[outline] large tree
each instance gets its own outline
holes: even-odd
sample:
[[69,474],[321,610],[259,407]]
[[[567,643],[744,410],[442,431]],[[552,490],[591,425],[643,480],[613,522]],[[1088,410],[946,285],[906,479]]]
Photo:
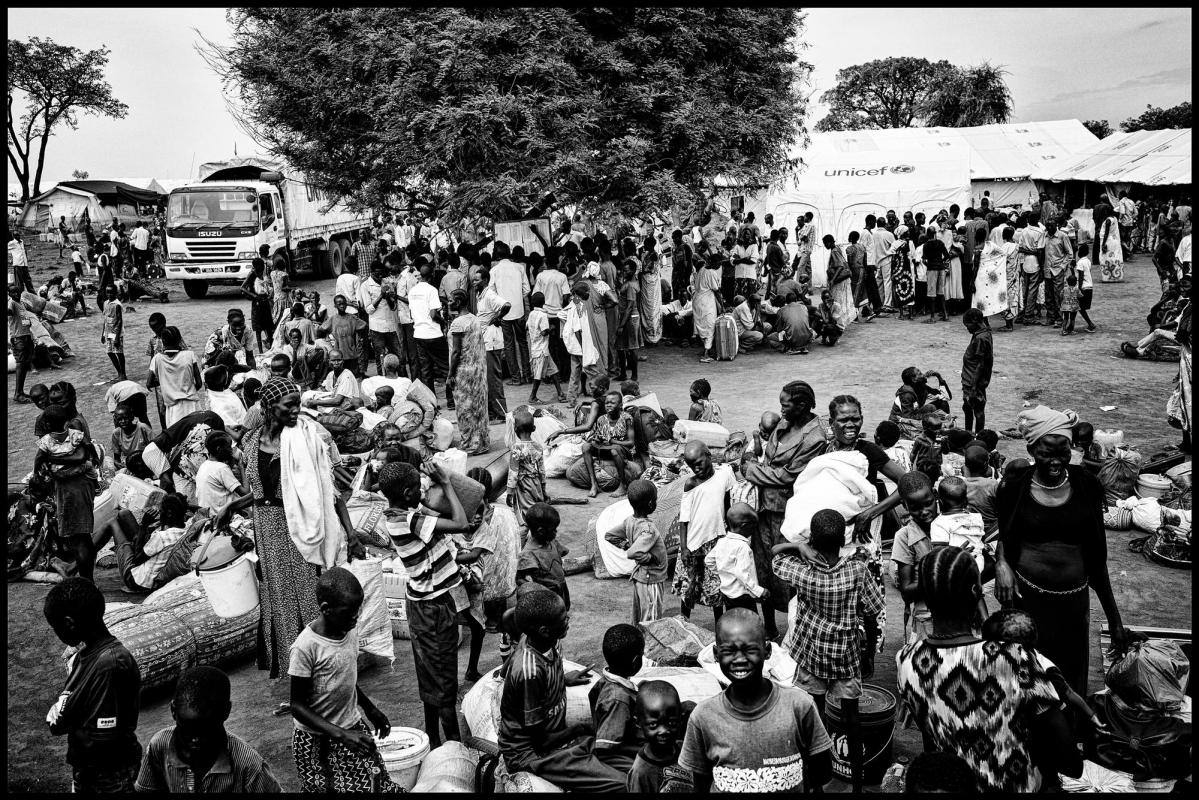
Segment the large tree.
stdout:
[[778,178],[790,167],[790,147],[806,138],[798,82],[806,67],[796,53],[804,17],[794,9],[738,8],[425,8],[404,9],[243,8],[229,11],[233,42],[225,47],[207,43],[206,56],[225,81],[233,110],[260,144],[298,168],[333,195],[364,206],[392,199],[439,211],[452,218],[514,218],[533,208],[571,204],[596,210],[635,212],[691,203],[696,191],[720,176],[753,183]]
[[1176,128],[1192,128],[1192,114],[1191,103],[1188,101],[1167,109],[1147,105],[1147,110],[1137,117],[1128,118],[1119,125],[1124,132],[1133,132],[1141,130],[1156,130]]
[[892,57],[852,66],[837,72],[836,85],[821,96],[821,101],[829,107],[829,114],[815,126],[818,131],[938,126],[957,127],[1006,122],[1011,115],[1012,97],[1004,79],[1005,70],[985,62],[975,67],[958,67],[946,61],[931,62],[924,58]]
[[[22,203],[41,192],[40,185],[48,143],[56,128],[77,129],[79,114],[94,114],[122,119],[127,113],[127,106],[115,98],[104,74],[109,52],[105,47],[89,51],[58,44],[49,39],[33,37],[25,41],[8,39],[8,158],[22,188]],[[25,106],[24,114],[14,110],[14,106],[23,99]]]

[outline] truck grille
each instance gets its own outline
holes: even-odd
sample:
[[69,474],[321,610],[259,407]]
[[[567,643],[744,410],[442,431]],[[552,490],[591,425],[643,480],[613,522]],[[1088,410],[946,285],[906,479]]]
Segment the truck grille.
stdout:
[[236,255],[237,240],[187,240],[186,245],[189,257],[195,259],[234,259]]

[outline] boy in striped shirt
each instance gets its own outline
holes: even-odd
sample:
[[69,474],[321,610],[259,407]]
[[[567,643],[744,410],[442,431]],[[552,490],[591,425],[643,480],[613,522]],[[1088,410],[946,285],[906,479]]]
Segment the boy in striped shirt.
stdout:
[[424,707],[425,729],[433,749],[441,744],[439,722],[449,740],[461,741],[455,708],[458,685],[458,608],[451,592],[462,583],[449,535],[467,533],[469,526],[465,512],[442,466],[431,461],[431,478],[442,488],[451,510],[451,520],[416,511],[422,500],[420,472],[409,463],[387,463],[379,474],[379,489],[391,506],[385,513],[387,528],[408,573],[406,604],[419,694]]

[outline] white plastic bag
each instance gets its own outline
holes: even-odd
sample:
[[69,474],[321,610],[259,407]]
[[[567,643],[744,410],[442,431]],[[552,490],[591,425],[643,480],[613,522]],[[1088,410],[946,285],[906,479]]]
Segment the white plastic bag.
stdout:
[[544,462],[547,478],[561,478],[565,476],[567,470],[582,454],[583,437],[579,435],[570,435],[559,438],[552,447],[545,453]]
[[359,640],[359,651],[385,660],[390,664],[394,662],[394,649],[390,619],[382,584],[382,560],[375,558],[352,560],[343,566],[357,577],[363,589],[363,601],[360,609],[357,628]]
[[[547,413],[542,409],[530,409],[534,419],[534,431],[531,436],[531,440],[540,444],[544,449],[550,436],[565,429],[565,425],[553,415]],[[517,440],[514,428],[513,412],[508,412],[506,416],[505,429],[505,446],[511,450]]]
[[1083,773],[1077,780],[1064,775],[1059,776],[1063,791],[1067,793],[1133,793],[1137,790],[1129,774],[1112,770],[1085,759]]
[[[877,501],[877,489],[866,480],[867,462],[865,455],[854,451],[830,453],[814,458],[795,481],[793,496],[787,501],[781,533],[791,543],[807,540],[810,530],[811,520],[815,513],[823,509],[835,509],[848,520]],[[876,541],[881,535],[881,516],[871,522],[871,534]],[[856,548],[847,529],[847,542],[842,554],[852,554]]]
[[597,551],[609,576],[614,577],[626,577],[632,574],[636,566],[635,562],[628,558],[625,551],[609,542],[603,534],[615,528],[632,516],[633,510],[627,499],[622,499],[610,505],[602,511],[594,522],[597,546]]

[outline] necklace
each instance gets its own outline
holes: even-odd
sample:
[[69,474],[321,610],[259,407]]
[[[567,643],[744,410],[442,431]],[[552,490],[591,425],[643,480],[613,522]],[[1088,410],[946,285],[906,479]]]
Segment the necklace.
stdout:
[[1068,483],[1069,476],[1065,475],[1059,483],[1051,486],[1040,483],[1035,477],[1031,479],[1032,484],[1037,487],[1046,490],[1053,490],[1060,489]]

